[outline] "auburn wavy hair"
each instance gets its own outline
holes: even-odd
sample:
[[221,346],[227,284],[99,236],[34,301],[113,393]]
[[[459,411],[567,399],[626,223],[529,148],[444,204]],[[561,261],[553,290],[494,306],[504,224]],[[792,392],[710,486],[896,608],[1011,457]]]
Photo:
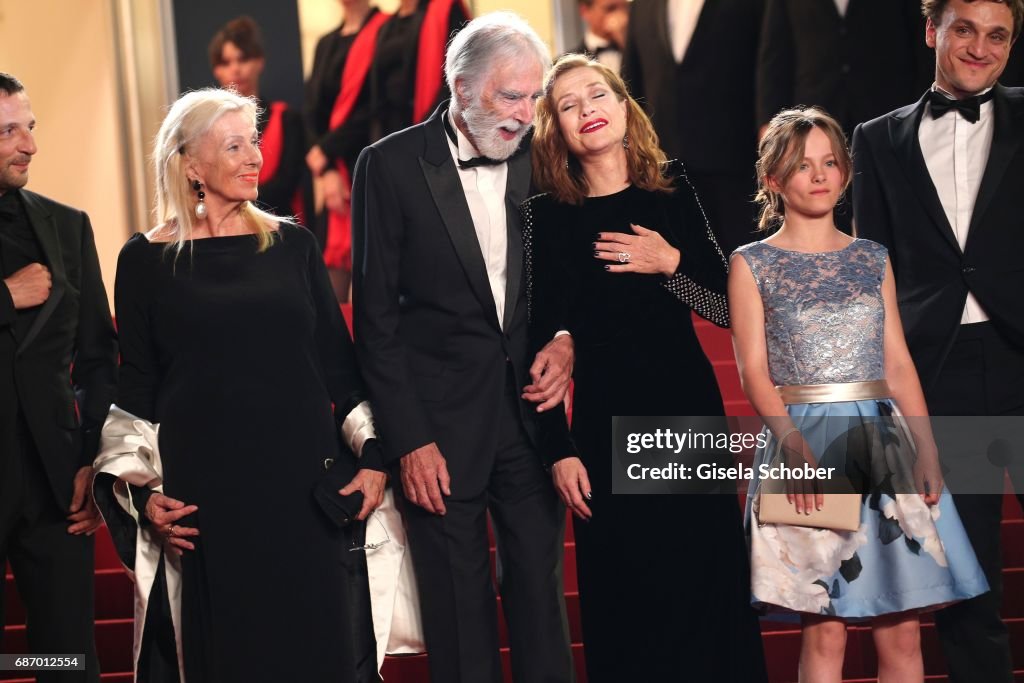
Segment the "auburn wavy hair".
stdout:
[[597,72],[604,80],[620,102],[626,102],[626,152],[629,182],[642,189],[650,191],[673,192],[672,181],[663,175],[667,158],[659,145],[659,139],[649,118],[640,106],[629,94],[624,82],[616,72],[582,54],[569,54],[558,59],[545,77],[542,96],[538,102],[536,110],[536,128],[532,144],[532,165],[534,182],[541,191],[549,193],[559,202],[580,205],[588,195],[589,187],[578,160],[570,154],[561,130],[553,94],[554,87],[559,78],[574,69],[589,68]]

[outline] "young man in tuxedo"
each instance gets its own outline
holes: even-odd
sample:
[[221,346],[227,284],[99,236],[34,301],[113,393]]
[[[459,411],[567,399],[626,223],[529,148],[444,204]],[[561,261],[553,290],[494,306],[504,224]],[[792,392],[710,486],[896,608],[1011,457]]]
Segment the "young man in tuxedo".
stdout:
[[0,570],[9,559],[27,615],[29,653],[84,656],[85,671],[38,673],[40,683],[100,681],[93,631],[93,533],[102,523],[91,499],[91,464],[98,449],[100,429],[115,395],[117,346],[88,216],[81,212],[24,189],[31,160],[37,150],[33,135],[35,123],[27,93],[16,78],[0,72],[0,297],[0,490]]
[[[859,126],[854,133],[854,217],[857,234],[887,245],[895,275],[905,335],[924,387],[930,413],[937,415],[1024,415],[1024,268],[1020,265],[1024,244],[1024,89],[1003,87],[997,83],[1024,21],[1023,0],[925,0],[926,43],[936,51],[935,84],[918,102]],[[988,495],[977,493],[977,482],[970,492],[958,494],[955,471],[948,478],[958,510],[991,587],[992,592],[939,611],[936,620],[953,682],[1011,682],[1013,678],[1007,630],[998,617],[1002,592],[1000,534],[1003,470],[990,465],[983,452],[971,471],[988,479]],[[1020,499],[1024,480],[1018,467],[1009,468]]]
[[565,513],[538,455],[539,431],[534,406],[520,398],[525,392],[544,408],[558,410],[572,365],[572,340],[566,334],[551,341],[530,366],[519,204],[528,197],[531,177],[528,136],[549,58],[546,46],[526,23],[511,13],[495,13],[472,20],[448,45],[445,72],[453,100],[440,106],[428,120],[366,147],[357,161],[352,192],[355,341],[387,461],[393,467],[396,494],[404,511],[419,584],[431,679],[448,683],[500,683],[502,678],[495,602],[489,563],[487,519],[493,522],[502,560],[502,605],[509,632],[513,674],[515,681],[559,683],[573,680],[561,578],[562,537]]

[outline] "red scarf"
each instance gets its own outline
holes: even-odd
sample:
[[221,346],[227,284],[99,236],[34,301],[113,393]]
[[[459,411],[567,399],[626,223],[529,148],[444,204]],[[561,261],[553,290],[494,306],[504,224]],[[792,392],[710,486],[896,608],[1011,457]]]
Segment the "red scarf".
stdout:
[[[360,30],[352,44],[342,72],[341,87],[332,110],[329,125],[331,131],[345,124],[354,107],[370,69],[380,28],[392,15],[377,11]],[[350,211],[347,207],[345,213],[328,212],[327,232],[324,253],[325,264],[330,268],[343,268],[351,270],[352,247]],[[335,161],[335,167],[346,187],[351,187],[350,172],[344,161],[340,158]]]
[[259,174],[258,181],[261,185],[270,181],[277,172],[283,150],[284,142],[283,116],[288,107],[286,102],[271,102],[268,109],[268,119],[260,140],[260,148],[263,158],[263,165]]
[[[284,147],[284,126],[283,122],[284,114],[288,109],[287,103],[278,101],[269,104],[268,113],[268,119],[260,140],[260,148],[263,159],[263,164],[258,177],[258,184],[262,185],[270,181],[275,175],[278,170]],[[289,208],[300,224],[305,224],[304,205],[301,186],[296,188]],[[281,211],[286,207],[274,207]]]
[[468,18],[471,16],[463,0],[430,0],[419,35],[413,108],[413,123],[420,123],[430,115],[440,92],[444,67],[445,50],[449,39],[450,14],[456,2],[460,5],[464,15]]

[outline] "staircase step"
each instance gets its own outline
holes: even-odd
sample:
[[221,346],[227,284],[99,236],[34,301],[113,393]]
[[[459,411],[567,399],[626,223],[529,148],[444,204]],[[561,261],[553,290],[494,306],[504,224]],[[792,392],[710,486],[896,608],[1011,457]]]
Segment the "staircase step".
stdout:
[[[791,683],[796,681],[800,642],[800,631],[795,628],[763,632],[769,676],[772,683]],[[877,658],[869,626],[851,626],[848,630],[847,652],[843,671],[844,679],[860,679],[871,680],[877,669]],[[945,664],[934,623],[930,621],[922,623],[922,648],[927,676],[945,677],[946,672]],[[1005,619],[1009,631],[1012,651],[1019,654],[1024,648],[1024,618]]]
[[[101,671],[116,672],[132,671],[132,661],[133,621],[131,618],[96,620],[95,633],[97,651],[99,655]],[[3,645],[5,653],[16,654],[24,654],[28,652],[25,625],[6,626],[4,633]],[[15,672],[0,672],[0,680],[7,681],[15,677]]]
[[[409,655],[397,657],[388,657],[382,668],[381,675],[386,683],[426,683],[429,679],[429,673],[427,655]],[[577,683],[587,683],[582,645],[574,644],[571,649],[577,673]],[[500,652],[505,681],[512,681],[509,651],[508,647],[502,647]]]

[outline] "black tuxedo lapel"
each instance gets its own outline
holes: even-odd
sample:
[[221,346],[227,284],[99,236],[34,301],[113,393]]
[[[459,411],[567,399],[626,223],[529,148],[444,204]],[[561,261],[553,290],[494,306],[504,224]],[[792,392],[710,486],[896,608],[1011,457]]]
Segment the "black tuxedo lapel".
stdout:
[[926,94],[916,105],[902,109],[889,118],[889,133],[896,156],[915,190],[920,201],[937,229],[952,247],[960,251],[959,243],[943,209],[936,189],[924,160],[918,137],[918,126],[924,111]]
[[[706,53],[712,54],[718,50],[709,41],[717,38],[712,30],[706,27],[715,20],[711,13],[721,10],[725,0],[705,0],[698,15],[690,40],[683,55],[681,64],[685,64],[688,60],[692,61],[691,55],[699,55],[703,49]],[[668,39],[668,49],[674,63],[674,55],[672,51],[671,39],[668,33],[668,17],[667,8],[663,3],[662,16],[663,31]],[[705,49],[704,45],[706,41],[710,44]]]
[[529,148],[527,146],[509,160],[506,184],[507,261],[504,318],[505,326],[510,325],[518,302],[523,268],[523,245],[519,206],[527,198],[531,176],[531,163]]
[[60,243],[57,234],[57,228],[52,216],[31,192],[21,192],[30,223],[38,241],[51,274],[52,288],[49,297],[40,309],[28,331],[18,348],[17,353],[21,353],[36,337],[57,306],[65,291],[66,285],[66,277]]
[[661,52],[665,55],[671,64],[676,65],[673,55],[671,41],[668,28],[668,13],[667,0],[652,0],[648,6],[649,11],[653,14],[653,24],[649,22],[643,25],[653,25],[658,27],[656,38]]
[[990,152],[972,214],[968,236],[968,242],[976,234],[982,224],[981,220],[1001,183],[1006,170],[1021,144],[1021,128],[1019,119],[1024,108],[1019,97],[1015,96],[1011,98],[1006,89],[997,84],[993,101],[994,128]]
[[423,130],[426,137],[425,154],[419,161],[427,184],[474,294],[483,308],[488,319],[496,327],[500,329],[494,299],[482,253],[463,188],[449,148],[441,116],[447,116],[447,106],[443,103],[427,121]]

